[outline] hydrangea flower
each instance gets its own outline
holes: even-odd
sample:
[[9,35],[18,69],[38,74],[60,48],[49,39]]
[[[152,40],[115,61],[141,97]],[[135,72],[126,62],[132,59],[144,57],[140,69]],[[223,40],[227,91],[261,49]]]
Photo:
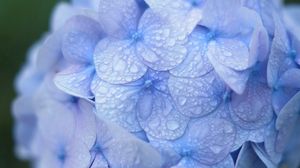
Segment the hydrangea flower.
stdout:
[[74,0],[68,3],[59,3],[55,9],[51,19],[51,30],[33,48],[29,54],[29,59],[17,78],[16,85],[18,96],[13,104],[13,112],[16,123],[15,129],[16,151],[20,158],[30,160],[35,167],[98,168],[226,168],[277,167],[284,164],[295,167],[299,163],[300,159],[294,157],[296,152],[293,148],[299,147],[297,130],[300,120],[299,115],[300,47],[299,24],[293,17],[299,16],[294,8],[284,8],[279,0],[127,0]]

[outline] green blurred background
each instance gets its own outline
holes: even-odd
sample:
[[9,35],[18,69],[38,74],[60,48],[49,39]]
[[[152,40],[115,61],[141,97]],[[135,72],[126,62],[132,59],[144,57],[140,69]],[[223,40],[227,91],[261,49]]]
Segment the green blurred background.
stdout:
[[[13,122],[10,109],[11,107],[11,102],[15,96],[13,85],[14,78],[16,74],[25,60],[27,49],[48,30],[48,23],[51,12],[57,0],[0,0],[0,79],[0,152],[0,168],[27,168],[28,164],[17,159],[14,154],[13,148],[14,142],[12,136]],[[291,3],[300,2],[300,0],[287,0],[286,3]]]

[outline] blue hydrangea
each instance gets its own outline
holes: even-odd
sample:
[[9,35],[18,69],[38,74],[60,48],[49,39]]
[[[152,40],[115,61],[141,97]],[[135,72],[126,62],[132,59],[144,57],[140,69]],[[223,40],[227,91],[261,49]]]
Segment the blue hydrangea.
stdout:
[[299,165],[300,159],[294,156],[298,153],[295,149],[300,146],[298,132],[300,103],[300,23],[296,18],[300,14],[297,6],[283,7],[280,0],[88,0],[74,0],[68,3],[61,2],[56,7],[51,18],[51,27],[48,33],[30,50],[27,62],[18,76],[16,82],[17,97],[13,104],[13,114],[16,122],[15,127],[16,152],[20,158],[30,160],[35,167],[42,168],[52,167],[83,168],[226,168],[278,167],[283,164],[293,167]]

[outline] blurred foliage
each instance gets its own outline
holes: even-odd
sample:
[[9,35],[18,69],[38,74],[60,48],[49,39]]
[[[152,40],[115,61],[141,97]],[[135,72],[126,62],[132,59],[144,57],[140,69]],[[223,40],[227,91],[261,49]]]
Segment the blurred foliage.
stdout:
[[[57,1],[53,0],[0,0],[0,55],[0,78],[1,76],[0,85],[0,126],[0,168],[27,168],[28,164],[18,160],[14,154],[13,144],[14,144],[12,132],[13,128],[13,122],[11,114],[11,103],[15,95],[13,85],[15,76],[25,59],[28,48],[48,30],[48,23],[51,11]],[[299,2],[300,0],[287,0],[288,3]]]

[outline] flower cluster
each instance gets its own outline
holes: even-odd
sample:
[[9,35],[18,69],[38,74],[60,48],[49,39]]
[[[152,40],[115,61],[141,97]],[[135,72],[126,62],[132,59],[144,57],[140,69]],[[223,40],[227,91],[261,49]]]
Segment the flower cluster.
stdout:
[[300,145],[294,132],[300,120],[300,24],[296,22],[297,10],[283,8],[279,0],[73,0],[72,2],[58,4],[53,14],[49,33],[31,49],[27,63],[17,78],[16,86],[19,96],[12,105],[16,124],[15,129],[16,149],[19,156],[32,162],[35,167],[42,168],[87,168],[227,168],[276,167],[281,164],[297,165],[299,160],[285,157],[295,151],[289,149]]

